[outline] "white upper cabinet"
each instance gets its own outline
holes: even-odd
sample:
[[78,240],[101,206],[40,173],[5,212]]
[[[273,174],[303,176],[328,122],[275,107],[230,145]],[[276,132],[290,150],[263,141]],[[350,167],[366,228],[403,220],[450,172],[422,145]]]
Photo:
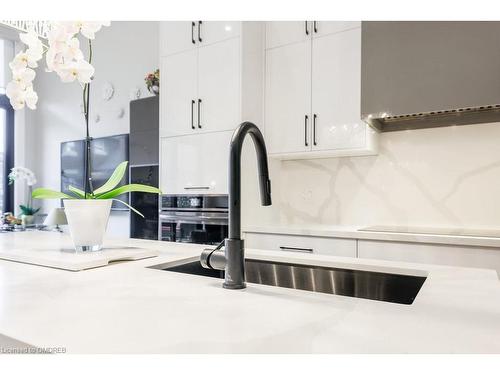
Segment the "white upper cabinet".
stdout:
[[160,56],[166,56],[193,49],[197,47],[195,38],[196,30],[195,31],[196,25],[194,21],[170,21],[168,22],[160,22]]
[[[161,57],[160,65],[162,81],[160,97],[160,135],[161,139],[160,162],[160,183],[163,192],[175,194],[210,193],[227,194],[227,166],[228,148],[233,130],[243,121],[253,121],[260,127],[263,122],[264,62],[264,24],[260,22],[220,22],[216,21],[202,22],[196,21],[193,28],[194,46],[179,52],[180,48],[168,49],[169,53]],[[185,23],[173,22],[163,22],[161,40],[160,44],[167,46],[169,40],[186,37],[185,31],[177,33],[176,28],[185,27]],[[172,46],[183,45],[184,42],[170,42]],[[191,39],[191,30],[187,36]],[[178,52],[170,54],[174,49]],[[165,35],[168,30],[171,34]]]
[[311,110],[310,106],[311,88],[309,76],[311,71],[310,63],[311,45],[305,41],[283,46],[267,51],[266,58],[266,83],[265,126],[266,141],[269,153],[298,152],[309,150],[311,145],[310,139],[311,121],[310,116]]
[[[332,22],[314,21],[307,24],[307,39],[271,48],[266,50],[265,123],[265,136],[269,146],[270,154],[281,159],[321,158],[339,156],[376,155],[378,134],[361,120],[360,105],[361,71],[361,28],[357,22]],[[283,30],[291,27],[282,22],[268,22],[266,30],[273,30],[273,35],[267,36],[267,40],[278,40],[276,30]]]
[[241,22],[229,21],[166,21],[160,23],[160,56],[166,56],[193,49],[228,39],[234,37],[239,36],[241,32]]
[[313,138],[313,150],[324,150],[361,149],[365,146],[366,140],[367,126],[360,118],[360,100],[361,42],[361,28],[356,28],[350,30],[313,39],[312,48],[312,88]]
[[266,47],[267,49],[303,41],[310,38],[312,31],[312,22],[308,21],[272,21],[270,22],[266,22]]
[[232,131],[209,133],[201,135],[195,134],[187,136],[161,138],[161,153],[162,157],[160,167],[161,174],[160,185],[163,194],[227,194],[227,168],[230,140],[232,135]]
[[239,38],[233,38],[218,43],[200,48],[198,58],[198,94],[197,109],[198,113],[197,120],[197,125],[201,131],[218,131],[234,129],[238,124],[240,117],[240,44]]
[[197,24],[196,38],[201,45],[205,45],[214,43],[238,36],[240,35],[241,22],[231,21],[198,21]]
[[361,27],[361,21],[312,21],[312,33],[313,37],[319,37],[330,34],[337,33],[343,31]]
[[160,100],[160,136],[172,136],[192,133],[195,129],[197,118],[197,105],[198,91],[197,72],[198,50],[191,50],[161,58],[160,69],[162,82]]

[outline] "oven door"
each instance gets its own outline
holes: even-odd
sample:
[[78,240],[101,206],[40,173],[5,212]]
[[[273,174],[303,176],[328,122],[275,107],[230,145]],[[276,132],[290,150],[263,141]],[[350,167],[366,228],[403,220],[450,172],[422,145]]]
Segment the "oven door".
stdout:
[[224,240],[228,234],[228,220],[227,213],[205,212],[178,212],[160,216],[162,223],[162,240],[180,242],[212,245],[217,244]]

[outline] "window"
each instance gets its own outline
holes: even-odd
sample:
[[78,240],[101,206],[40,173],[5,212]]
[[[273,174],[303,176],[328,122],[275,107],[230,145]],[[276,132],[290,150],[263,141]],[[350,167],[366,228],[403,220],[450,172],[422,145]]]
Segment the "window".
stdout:
[[14,112],[5,93],[5,87],[11,76],[10,70],[7,63],[12,59],[13,53],[13,42],[0,39],[0,211],[5,212],[12,212],[14,208],[14,190],[12,185],[8,185],[8,175],[14,163]]
[[14,112],[6,95],[0,93],[0,206],[1,212],[12,212],[13,208],[13,186],[8,184],[8,175],[14,163]]

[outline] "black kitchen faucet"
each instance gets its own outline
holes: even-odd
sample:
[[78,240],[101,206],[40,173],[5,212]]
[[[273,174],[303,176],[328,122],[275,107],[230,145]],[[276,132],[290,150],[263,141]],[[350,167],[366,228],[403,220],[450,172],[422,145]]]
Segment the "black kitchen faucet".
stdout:
[[[253,140],[257,155],[259,179],[261,202],[262,206],[267,206],[271,205],[271,185],[269,177],[266,147],[263,136],[258,127],[254,124],[250,122],[243,122],[235,131],[231,139],[229,161],[229,238],[225,239],[216,249],[205,249],[202,253],[200,260],[203,267],[211,269],[225,270],[225,279],[222,287],[229,289],[242,289],[246,287],[245,278],[245,267],[244,242],[241,238],[241,153],[244,140],[249,133]],[[224,244],[224,250],[221,248]]]

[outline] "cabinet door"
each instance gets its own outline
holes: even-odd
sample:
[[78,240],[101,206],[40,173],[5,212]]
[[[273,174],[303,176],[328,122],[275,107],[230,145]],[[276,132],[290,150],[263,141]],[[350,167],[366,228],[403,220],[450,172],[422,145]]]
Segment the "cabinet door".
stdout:
[[177,53],[196,48],[196,27],[192,21],[164,21],[160,23],[160,56],[165,56]]
[[196,104],[199,109],[199,119],[197,116],[196,123],[197,130],[202,132],[228,130],[233,129],[240,123],[240,61],[239,38],[233,38],[228,40],[199,48],[198,79],[198,98],[202,100]]
[[162,58],[160,68],[162,76],[162,91],[160,97],[160,136],[171,136],[194,133],[193,127],[196,121],[196,105],[191,102],[197,100],[197,58],[198,50],[192,50]]
[[228,188],[227,171],[229,147],[232,131],[212,133],[197,134],[186,136],[162,138],[161,143],[161,167],[160,184],[163,194],[227,194]]
[[267,49],[304,41],[311,38],[312,30],[312,22],[308,21],[271,21],[266,23],[266,47]]
[[299,252],[324,255],[341,256],[356,257],[356,239],[329,238],[310,236],[283,235],[279,234],[257,233],[247,232],[244,237],[247,248],[266,250],[275,250],[285,252]]
[[312,36],[313,38],[344,31],[355,28],[361,28],[361,21],[314,21],[312,27],[312,32],[313,30]]
[[365,258],[417,263],[433,264],[466,267],[477,268],[485,268],[494,269],[500,272],[500,252],[498,248],[476,247],[449,245],[397,242],[390,241],[358,240],[358,257]]
[[241,22],[237,21],[200,21],[197,22],[196,38],[200,45],[205,45],[210,44],[228,39],[240,35],[241,31]]
[[313,130],[313,151],[326,150],[339,150],[365,148],[367,125],[361,120],[360,111],[360,86],[361,64],[361,28],[351,30],[313,39],[312,46],[312,103],[313,121],[317,123]]
[[301,152],[310,150],[311,140],[310,132],[311,128],[311,88],[310,84],[311,60],[311,42],[307,40],[266,51],[266,77],[265,100],[265,132],[269,153],[284,153]]

